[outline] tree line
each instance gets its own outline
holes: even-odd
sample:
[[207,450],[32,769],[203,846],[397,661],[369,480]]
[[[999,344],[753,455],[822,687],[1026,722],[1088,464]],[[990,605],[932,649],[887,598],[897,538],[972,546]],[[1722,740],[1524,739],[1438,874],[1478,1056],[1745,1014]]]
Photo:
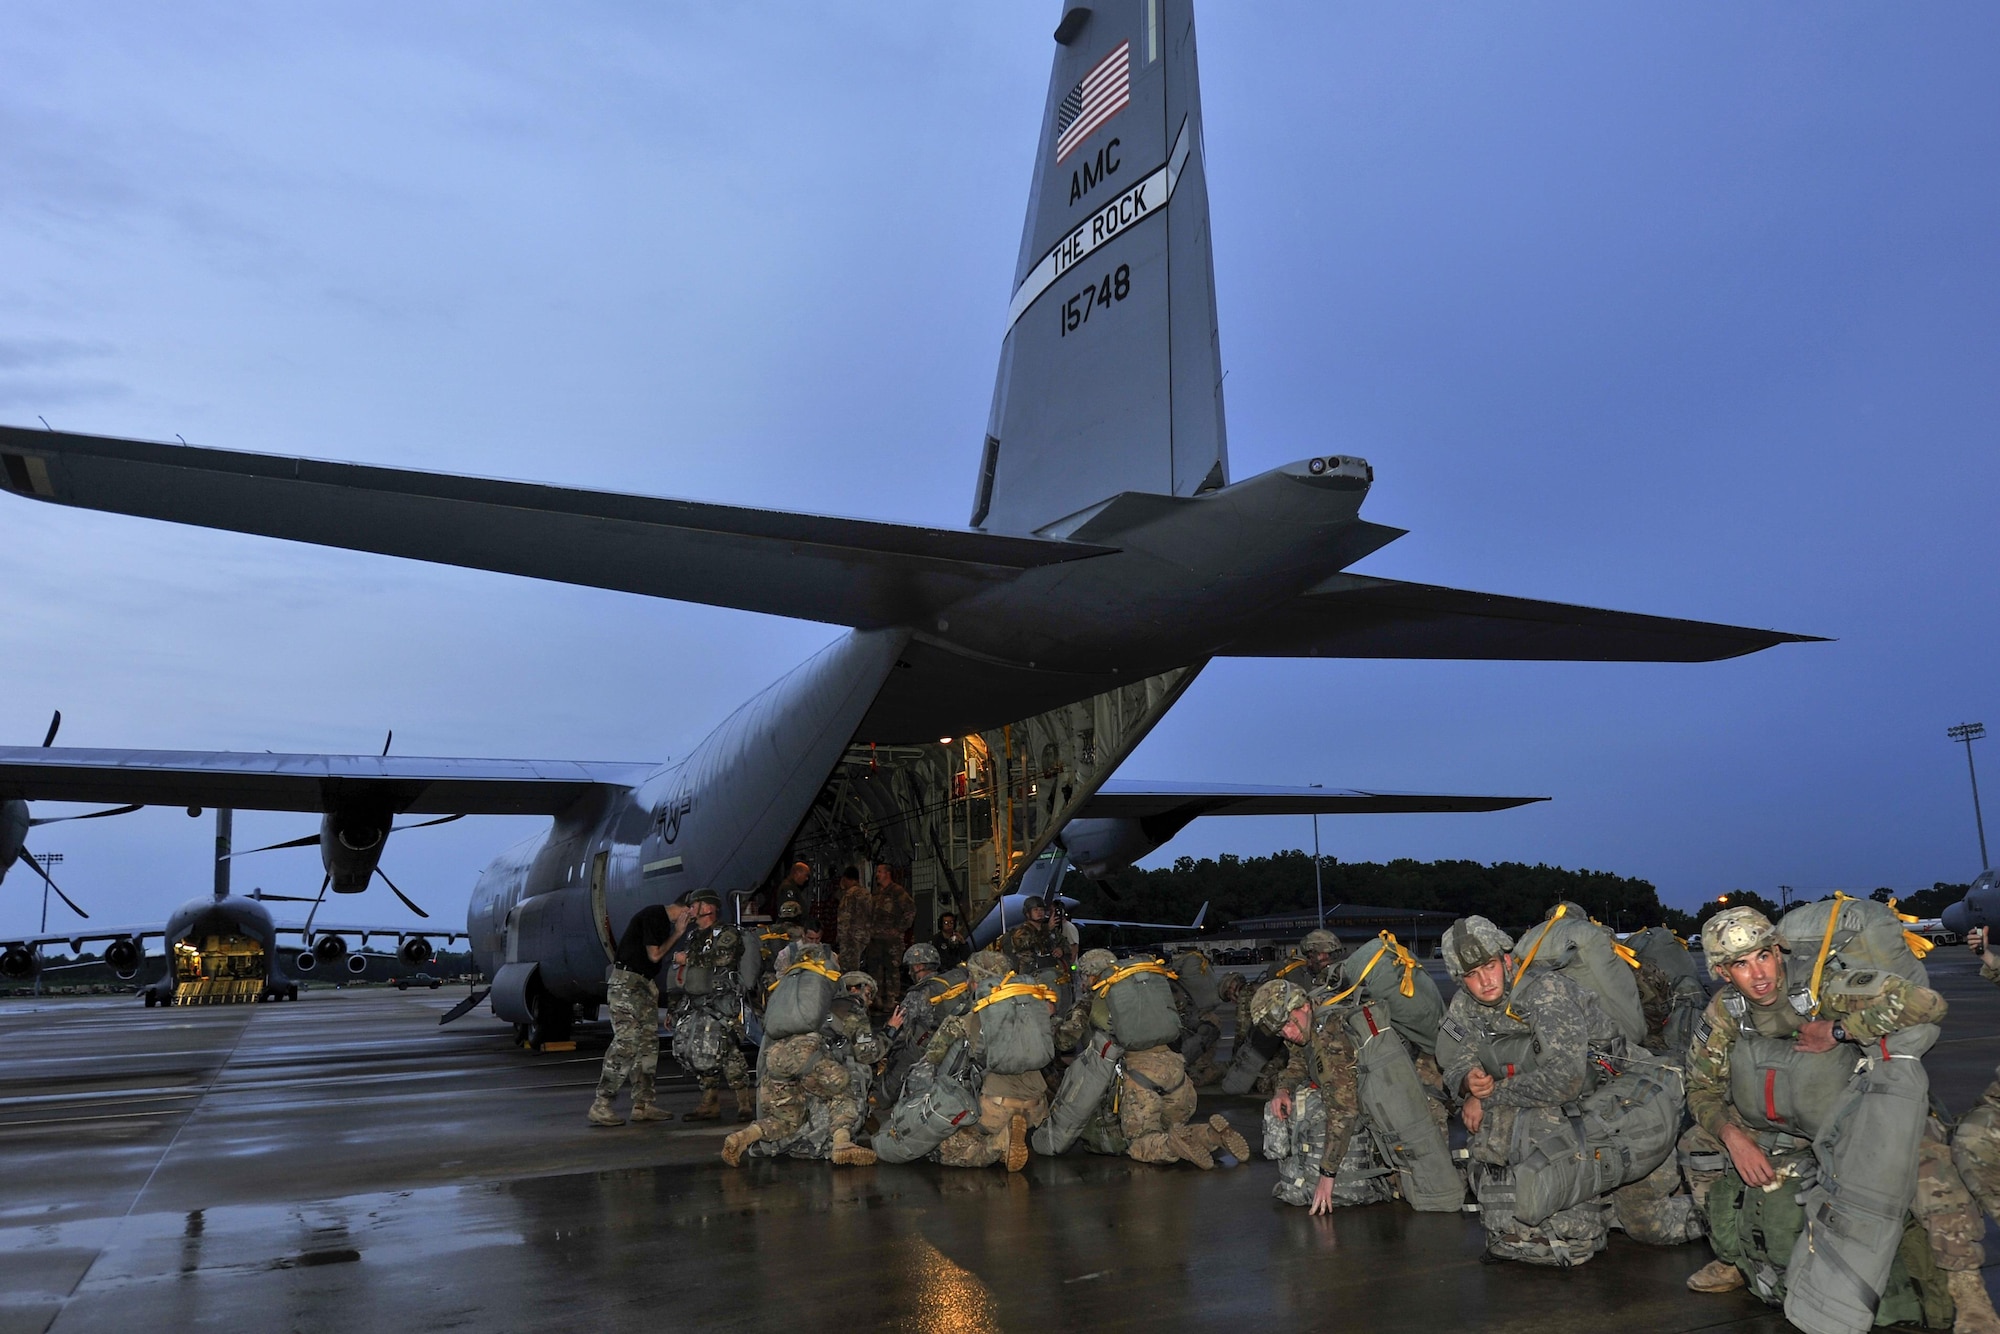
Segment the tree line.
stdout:
[[[1513,934],[1542,919],[1549,907],[1561,900],[1577,902],[1602,922],[1624,932],[1661,924],[1687,936],[1723,907],[1740,904],[1758,907],[1776,920],[1778,906],[1751,891],[1730,891],[1725,902],[1710,899],[1694,914],[1661,903],[1655,885],[1644,879],[1603,871],[1511,862],[1487,864],[1467,860],[1348,862],[1323,855],[1318,869],[1326,907],[1347,904],[1486,916]],[[1225,927],[1231,920],[1313,911],[1316,903],[1313,856],[1297,849],[1260,856],[1180,857],[1169,868],[1127,868],[1096,884],[1073,876],[1064,891],[1080,901],[1079,915],[1164,921],[1190,920],[1204,902],[1209,904],[1208,924]],[[1901,911],[1930,918],[1965,894],[1967,886],[1942,883],[1913,894],[1898,905]],[[1880,888],[1872,896],[1885,902],[1894,892]]]

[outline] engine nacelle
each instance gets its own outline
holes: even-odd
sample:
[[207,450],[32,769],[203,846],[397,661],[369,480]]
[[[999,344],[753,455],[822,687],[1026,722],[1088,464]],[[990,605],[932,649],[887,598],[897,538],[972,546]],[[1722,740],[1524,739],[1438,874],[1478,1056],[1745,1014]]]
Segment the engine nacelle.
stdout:
[[35,975],[39,968],[39,962],[35,954],[26,948],[15,946],[0,952],[0,976],[12,980],[25,980]]
[[294,960],[294,967],[301,972],[312,972],[318,964],[318,958],[311,949],[299,951]]
[[393,820],[393,813],[388,807],[377,804],[343,806],[323,814],[320,841],[323,868],[330,877],[330,888],[337,893],[359,893],[367,888],[380,861]]
[[146,957],[143,944],[138,938],[122,937],[109,944],[103,954],[104,961],[120,979],[130,979],[138,972]]
[[430,962],[435,954],[429,939],[419,936],[411,936],[402,941],[397,952],[398,959],[405,965],[412,968],[419,967]]
[[346,963],[347,972],[354,975],[360,975],[366,972],[369,962],[367,954],[355,953],[348,956]]
[[0,880],[11,869],[22,853],[25,839],[30,827],[30,813],[28,803],[22,800],[11,799],[0,803]]
[[1071,864],[1086,878],[1098,880],[1130,865],[1170,840],[1192,821],[1194,814],[1167,813],[1159,815],[1135,818],[1100,818],[1071,820],[1062,829],[1057,839],[1069,856]]
[[341,936],[328,934],[318,937],[312,946],[312,951],[321,962],[333,964],[348,954],[348,950],[345,941]]
[[1946,929],[1962,937],[1974,929],[2000,927],[2000,870],[1989,869],[1982,873],[1974,882],[1963,900],[1944,909],[1941,919]]

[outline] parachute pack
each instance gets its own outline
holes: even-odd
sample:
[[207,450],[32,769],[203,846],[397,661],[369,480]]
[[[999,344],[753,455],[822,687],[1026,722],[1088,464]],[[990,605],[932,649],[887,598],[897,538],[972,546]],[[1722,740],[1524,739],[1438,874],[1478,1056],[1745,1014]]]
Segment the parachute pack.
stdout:
[[1121,966],[1090,986],[1105,1001],[1113,1039],[1127,1051],[1141,1051],[1171,1044],[1181,1036],[1180,1014],[1173,995],[1174,973],[1161,963],[1148,959]]
[[1624,944],[1638,959],[1659,969],[1671,979],[1673,985],[1671,1010],[1663,1026],[1664,1051],[1670,1058],[1679,1059],[1687,1052],[1708,998],[1701,971],[1682,941],[1668,928],[1662,926],[1644,929],[1629,936]]
[[1634,972],[1638,963],[1633,953],[1596,924],[1579,905],[1566,901],[1555,905],[1543,923],[1524,932],[1515,945],[1516,983],[1531,965],[1563,972],[1595,993],[1613,1023],[1632,1046],[1641,1045],[1647,1030]]
[[1885,970],[1921,986],[1928,986],[1927,970],[1921,961],[1933,944],[1907,930],[1906,923],[1917,920],[1897,912],[1893,906],[1836,893],[1832,898],[1794,908],[1777,923],[1777,931],[1790,953],[1789,967],[1795,981],[1804,980],[1816,1002],[1828,972]]
[[1517,1121],[1516,1140],[1508,1155],[1513,1175],[1513,1213],[1522,1223],[1534,1226],[1562,1211],[1648,1177],[1673,1156],[1681,1128],[1685,1092],[1682,1074],[1671,1066],[1634,1059],[1578,1101],[1563,1106],[1560,1117],[1538,1118],[1522,1115]]
[[959,1043],[947,1054],[937,1071],[924,1064],[913,1066],[904,1082],[902,1093],[882,1127],[870,1142],[880,1161],[890,1163],[914,1162],[930,1154],[960,1127],[978,1122],[980,1098],[965,1076],[970,1063],[964,1043]]
[[1056,996],[1050,988],[1031,981],[1021,981],[1011,971],[1000,978],[985,978],[974,984],[971,1010],[979,1019],[985,1070],[1002,1074],[1020,1074],[1043,1069],[1056,1059],[1052,1019]]
[[826,946],[814,945],[807,948],[778,981],[765,1007],[763,1029],[766,1037],[777,1039],[818,1032],[828,1017],[840,974]]
[[1095,1032],[1065,1074],[1046,1121],[1034,1129],[1030,1143],[1035,1152],[1052,1157],[1068,1150],[1097,1115],[1118,1076],[1118,1067],[1124,1052],[1114,1039]]
[[1358,1095],[1367,1130],[1383,1163],[1395,1173],[1400,1194],[1417,1211],[1457,1212],[1465,1200],[1465,1184],[1452,1160],[1447,1142],[1431,1112],[1431,1102],[1418,1076],[1413,1059],[1395,1027],[1391,1010],[1379,1002],[1345,1005],[1340,1017],[1356,1048]]
[[700,1007],[692,1007],[676,1021],[672,1045],[672,1057],[682,1068],[692,1073],[705,1073],[713,1071],[721,1065],[729,1037],[723,1025],[716,1017]]
[[1209,959],[1200,950],[1190,949],[1179,953],[1172,961],[1171,970],[1187,994],[1197,1015],[1205,1014],[1220,1006],[1219,980]]
[[1446,1007],[1434,981],[1391,932],[1382,931],[1376,941],[1359,949],[1342,961],[1337,971],[1339,982],[1335,1001],[1354,999],[1374,1003],[1386,1011],[1398,1035],[1411,1046],[1427,1054],[1435,1054],[1439,1025]]

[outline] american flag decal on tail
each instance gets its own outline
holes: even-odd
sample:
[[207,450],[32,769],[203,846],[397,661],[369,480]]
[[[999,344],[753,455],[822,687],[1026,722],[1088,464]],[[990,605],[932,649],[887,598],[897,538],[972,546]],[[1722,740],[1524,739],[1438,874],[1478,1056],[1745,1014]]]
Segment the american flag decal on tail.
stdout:
[[1062,101],[1057,112],[1057,162],[1062,161],[1130,102],[1130,44],[1128,40],[1122,43],[1087,73]]

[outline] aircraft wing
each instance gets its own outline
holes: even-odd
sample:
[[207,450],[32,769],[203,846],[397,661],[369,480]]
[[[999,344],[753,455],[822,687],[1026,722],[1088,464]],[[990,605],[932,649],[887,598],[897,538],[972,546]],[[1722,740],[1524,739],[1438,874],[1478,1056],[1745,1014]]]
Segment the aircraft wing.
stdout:
[[0,486],[22,496],[72,506],[863,628],[908,624],[929,611],[1037,566],[1110,553],[1114,548],[1093,544],[894,524],[408,470],[0,426]]
[[567,808],[593,787],[633,788],[658,769],[656,764],[570,761],[279,754],[264,752],[193,752],[66,748],[0,747],[0,799],[89,802],[323,812],[358,799],[385,802],[394,813],[552,815]]
[[1545,797],[1444,795],[1382,792],[1330,788],[1248,785],[1152,783],[1112,779],[1106,781],[1073,818],[1146,818],[1168,816],[1256,815],[1458,813],[1498,811],[1549,799]]
[[1338,573],[1269,615],[1219,652],[1218,656],[1703,662],[1733,658],[1786,642],[1824,642],[1818,637],[1615,611]]
[[81,951],[84,945],[99,942],[109,942],[124,938],[141,941],[164,939],[163,925],[157,922],[147,926],[111,927],[93,927],[87,930],[11,936],[0,934],[0,951],[12,949],[59,948],[73,954]]

